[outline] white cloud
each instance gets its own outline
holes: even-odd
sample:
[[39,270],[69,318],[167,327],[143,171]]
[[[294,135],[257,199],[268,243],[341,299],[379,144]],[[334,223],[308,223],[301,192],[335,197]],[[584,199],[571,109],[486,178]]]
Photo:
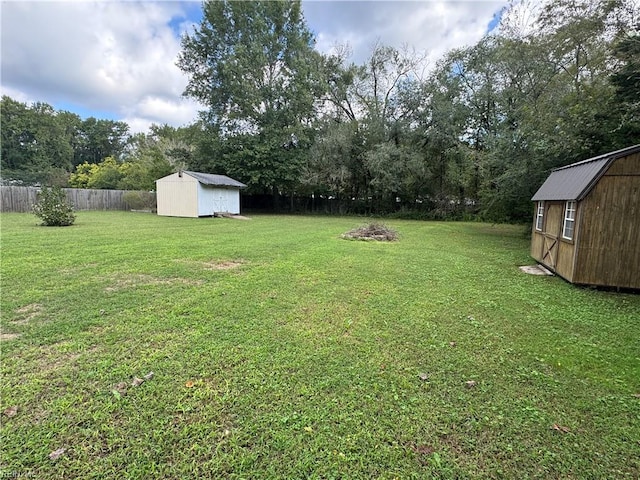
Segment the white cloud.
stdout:
[[[179,97],[188,81],[175,64],[180,47],[179,39],[168,23],[172,18],[185,16],[180,3],[168,2],[43,2],[2,3],[2,90],[16,92],[18,96],[33,98],[53,104],[67,104],[82,105],[85,109],[111,113],[120,119],[136,111],[143,121],[181,125],[194,119],[198,108],[195,104]],[[161,112],[147,111],[150,98],[165,105]]]
[[1,84],[0,92],[2,96],[8,96],[17,101],[28,104],[34,103],[38,100],[28,95],[24,92]]
[[[194,102],[180,97],[188,80],[175,64],[180,48],[179,34],[189,30],[200,4],[196,2],[153,1],[80,1],[46,2],[1,2],[1,92],[21,101],[43,101],[60,108],[70,104],[84,116],[93,115],[104,119],[104,114],[129,123],[132,131],[143,131],[152,123],[167,123],[174,126],[184,125],[195,119],[199,106]],[[303,1],[303,9],[308,25],[316,35],[318,51],[329,52],[335,44],[349,43],[353,52],[352,60],[358,63],[365,61],[376,42],[397,47],[406,44],[427,53],[432,64],[448,50],[477,42],[486,32],[492,18],[508,0],[455,1],[451,0],[424,0],[419,2],[389,1]]]
[[507,0],[465,1],[454,1],[450,0],[413,2],[405,1],[363,1],[344,2],[330,1],[304,1],[305,17],[310,27],[317,37],[316,49],[328,53],[335,44],[349,43],[353,52],[352,61],[360,63],[366,60],[376,42],[398,48],[407,45],[427,54],[432,64],[450,49],[474,44],[486,33],[489,24],[496,13],[507,4]]
[[[140,132],[147,131],[151,124],[160,124],[169,123],[170,125],[177,126],[188,124],[194,120],[199,108],[198,104],[190,100],[186,100],[163,98],[151,96],[145,96],[131,108],[125,109],[123,121],[128,123],[132,132]],[[167,119],[171,119],[170,123]]]

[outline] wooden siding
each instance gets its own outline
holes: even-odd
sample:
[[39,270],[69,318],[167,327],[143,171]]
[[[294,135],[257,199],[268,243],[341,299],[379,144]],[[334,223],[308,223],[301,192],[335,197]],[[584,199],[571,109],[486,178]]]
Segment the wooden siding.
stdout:
[[640,288],[640,153],[617,159],[593,189],[581,203],[583,214],[581,223],[582,231],[576,261],[576,272],[574,283],[627,288]]
[[[571,282],[575,282],[574,271],[574,257],[576,249],[576,244],[572,241],[568,241],[560,238],[559,241],[556,270],[556,273]],[[577,222],[576,225],[576,230],[574,230],[574,240],[578,232],[577,231]]]
[[[546,201],[545,206],[544,223],[542,232],[535,230],[535,218],[534,221],[534,228],[532,236],[531,254],[533,258],[560,276],[569,281],[573,280],[573,272],[575,247],[574,242],[562,239],[562,230],[564,215],[564,210],[565,202],[553,201]],[[577,227],[574,235],[578,233]],[[580,209],[578,206],[578,215]]]
[[614,176],[625,175],[640,176],[640,152],[619,159],[614,162],[607,171],[604,176]]
[[181,177],[177,172],[156,181],[157,199],[157,214],[163,216],[188,217],[198,217],[198,188],[199,182],[194,178],[184,173]]
[[543,253],[544,237],[544,227],[546,220],[546,210],[543,219],[543,226],[542,231],[536,229],[537,215],[537,201],[534,206],[532,229],[531,248],[530,253],[532,258],[541,263]]

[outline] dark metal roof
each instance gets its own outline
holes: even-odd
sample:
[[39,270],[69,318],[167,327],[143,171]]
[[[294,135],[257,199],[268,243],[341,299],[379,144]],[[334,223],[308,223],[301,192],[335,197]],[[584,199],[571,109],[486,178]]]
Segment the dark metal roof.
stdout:
[[182,172],[196,179],[201,183],[205,185],[219,186],[234,187],[242,188],[246,187],[246,185],[229,177],[222,175],[211,174],[201,173],[189,171]]
[[554,169],[533,197],[531,201],[582,200],[589,192],[606,171],[614,160],[640,151],[640,144],[596,157],[559,168]]
[[545,200],[578,200],[583,198],[600,176],[609,164],[610,160],[607,158],[594,161],[582,162],[558,169],[553,171],[533,197],[532,201]]

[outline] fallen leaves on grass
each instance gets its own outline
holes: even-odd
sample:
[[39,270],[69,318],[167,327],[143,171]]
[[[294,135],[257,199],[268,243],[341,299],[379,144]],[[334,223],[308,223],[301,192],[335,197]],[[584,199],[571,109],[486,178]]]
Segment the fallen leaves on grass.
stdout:
[[136,387],[141,385],[146,381],[138,377],[134,377],[134,378],[131,385],[132,387]]
[[435,448],[433,446],[429,445],[417,445],[411,444],[410,447],[414,452],[423,455],[429,455],[435,452]]
[[570,429],[569,428],[565,426],[561,426],[555,423],[554,423],[551,428],[556,431],[558,431],[562,433],[570,433]]
[[153,378],[154,374],[153,372],[150,372],[143,377],[144,378],[134,377],[134,378],[132,382],[132,386],[135,387],[142,385],[144,382]]
[[8,408],[3,411],[3,414],[9,418],[15,417],[18,411],[18,406],[13,406]]
[[189,388],[193,388],[195,386],[195,382],[190,380],[185,383],[185,387]]
[[60,448],[54,451],[49,454],[49,458],[53,461],[57,460],[57,459],[65,453],[66,449],[67,448]]
[[116,384],[112,390],[112,393],[118,398],[127,394],[128,384],[127,382],[118,382],[120,383]]
[[[129,387],[129,383],[122,381],[115,385],[111,392],[118,398],[122,396],[126,395]],[[142,378],[135,376],[134,377],[131,384],[131,387],[137,387],[141,385],[145,382],[153,378],[154,374],[153,372],[150,372]]]

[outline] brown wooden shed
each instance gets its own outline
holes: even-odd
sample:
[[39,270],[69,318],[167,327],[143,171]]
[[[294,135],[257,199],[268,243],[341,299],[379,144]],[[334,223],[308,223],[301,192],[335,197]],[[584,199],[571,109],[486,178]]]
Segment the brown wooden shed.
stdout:
[[533,258],[571,283],[588,285],[640,289],[640,144],[609,153],[553,170],[532,199],[536,203],[533,222],[531,252]]

